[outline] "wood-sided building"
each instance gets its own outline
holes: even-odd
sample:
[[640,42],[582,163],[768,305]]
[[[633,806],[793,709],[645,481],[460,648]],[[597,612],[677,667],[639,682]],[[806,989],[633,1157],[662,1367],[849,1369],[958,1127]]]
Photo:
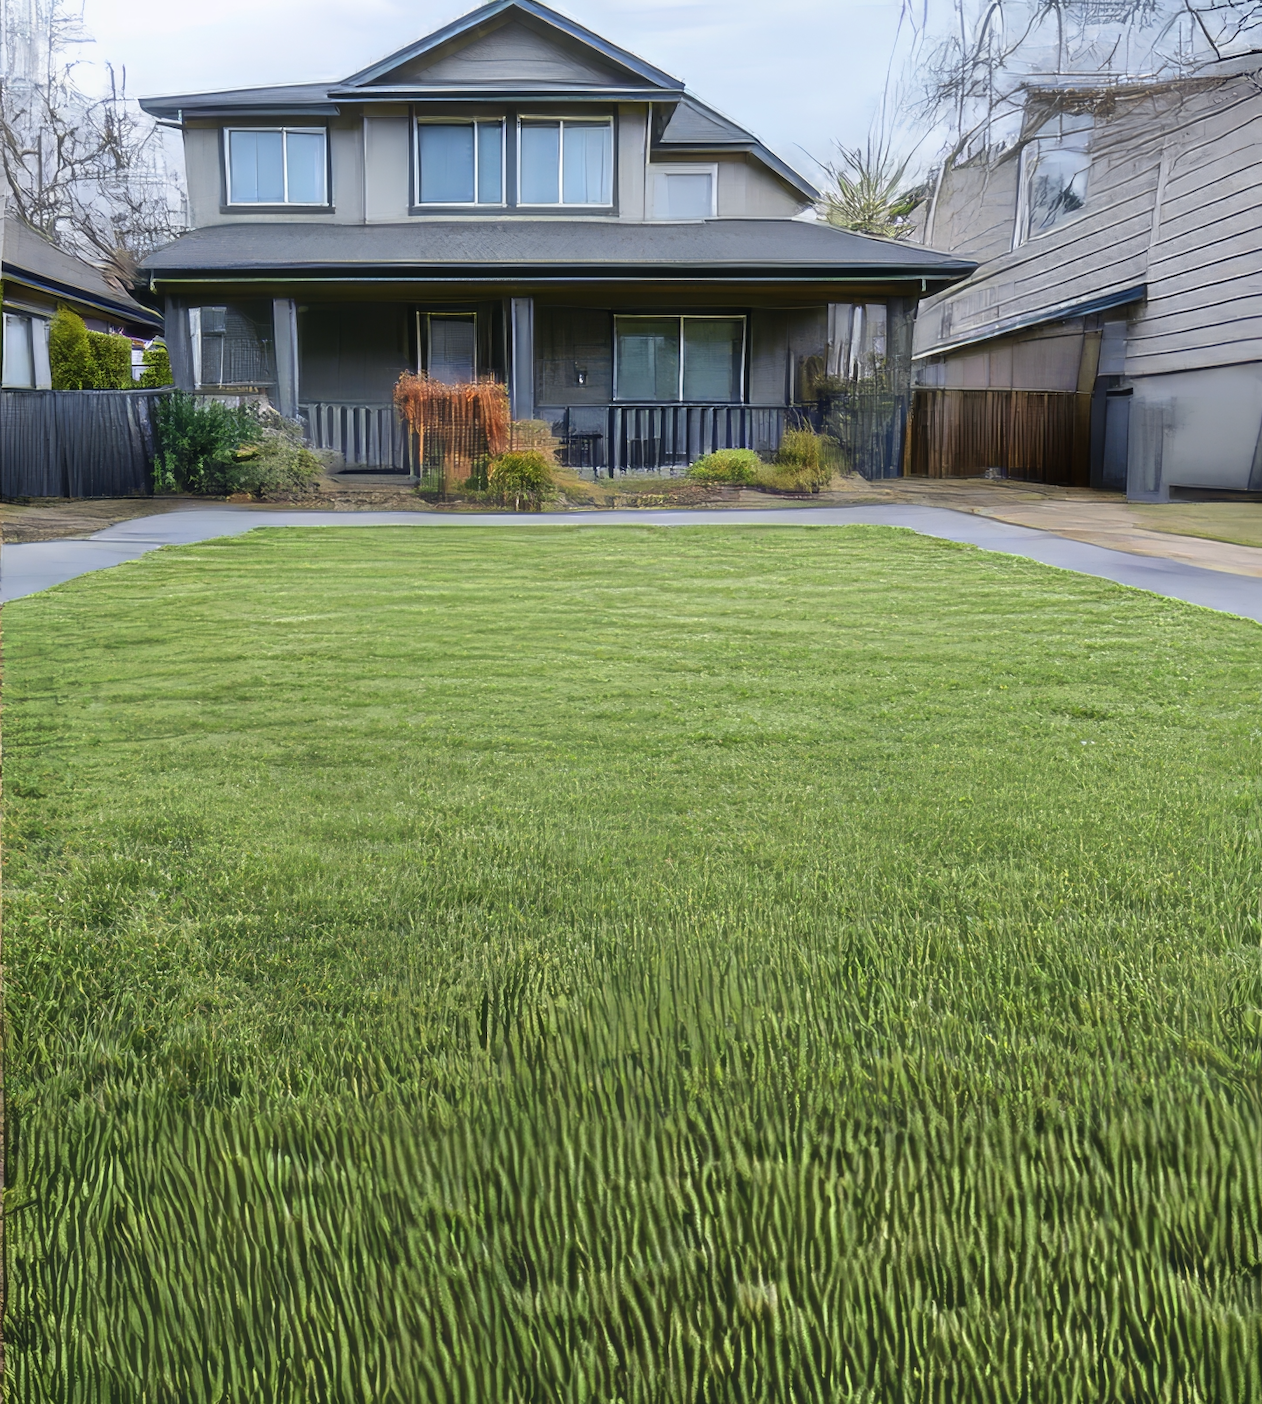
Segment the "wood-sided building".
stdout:
[[[756,138],[690,95],[679,81],[532,0],[497,0],[342,82],[157,98],[145,110],[183,130],[193,230],[145,262],[154,289],[165,298],[173,374],[186,389],[260,392],[307,423],[312,439],[356,462],[408,466],[390,395],[400,373],[411,368],[452,383],[490,375],[508,384],[516,419],[545,419],[582,464],[613,469],[683,464],[714,447],[775,448],[790,416],[828,378],[896,362],[910,385],[911,322],[918,299],[967,274],[974,265],[960,258],[832,229],[814,219],[815,190]],[[904,436],[894,427],[866,467],[882,474],[900,472]]]
[[981,150],[944,171],[922,227],[926,242],[978,260],[974,276],[922,303],[915,333],[916,401],[911,472],[950,475],[1001,469],[1016,477],[1125,490],[1135,499],[1163,500],[1176,495],[1262,492],[1262,169],[1255,156],[1262,137],[1262,98],[1255,57],[1209,67],[1197,76],[1161,83],[1084,84],[1063,79],[1028,87],[1021,137],[1007,148]]

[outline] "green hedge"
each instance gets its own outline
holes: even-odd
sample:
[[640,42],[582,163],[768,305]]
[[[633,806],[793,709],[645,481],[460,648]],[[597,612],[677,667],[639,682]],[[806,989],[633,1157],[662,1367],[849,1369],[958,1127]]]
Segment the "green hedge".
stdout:
[[131,360],[131,342],[129,337],[89,331],[82,318],[65,306],[57,310],[50,327],[49,352],[52,389],[60,390],[132,389]]

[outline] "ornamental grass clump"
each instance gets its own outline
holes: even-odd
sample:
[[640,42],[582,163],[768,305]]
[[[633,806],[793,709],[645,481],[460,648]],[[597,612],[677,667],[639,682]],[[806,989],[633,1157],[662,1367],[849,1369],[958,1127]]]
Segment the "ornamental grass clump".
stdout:
[[757,453],[747,449],[722,449],[697,459],[688,470],[688,478],[696,482],[721,484],[747,484],[755,482],[763,465]]
[[493,459],[488,470],[488,496],[503,505],[512,507],[513,511],[538,510],[554,491],[552,468],[541,450],[508,451]]
[[489,378],[467,383],[448,384],[432,379],[426,374],[403,373],[395,385],[394,404],[416,440],[416,459],[419,464],[440,469],[447,484],[463,484],[478,474],[481,463],[509,449],[511,416],[506,386]]
[[809,429],[791,429],[786,431],[776,455],[769,481],[770,486],[792,491],[804,491],[817,492],[831,480],[832,464],[826,458],[825,449],[828,443],[823,437]]

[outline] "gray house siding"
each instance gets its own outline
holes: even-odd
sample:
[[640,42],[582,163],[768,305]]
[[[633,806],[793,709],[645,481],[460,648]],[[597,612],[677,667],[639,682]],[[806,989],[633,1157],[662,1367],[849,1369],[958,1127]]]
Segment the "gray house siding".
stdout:
[[[930,227],[935,244],[986,258],[977,275],[924,304],[916,334],[918,383],[928,388],[979,388],[1009,379],[1031,390],[1068,392],[1076,354],[1079,392],[1092,380],[1093,481],[1099,482],[1106,426],[1129,410],[1125,473],[1130,495],[1157,500],[1185,489],[1262,490],[1258,450],[1262,428],[1262,170],[1256,154],[1262,142],[1262,94],[1250,74],[1224,73],[1133,91],[1066,94],[1064,103],[1096,106],[1085,209],[1047,234],[1007,251],[998,248],[1005,223],[1010,239],[1018,214],[1019,152],[1011,151],[946,172]],[[1139,292],[1127,307],[1083,320],[1069,315],[1074,306],[1129,288]],[[1101,336],[1109,350],[1095,367]],[[1031,113],[1027,131],[1042,118]]]
[[[215,365],[255,367],[249,389],[306,418],[318,443],[340,447],[356,462],[401,461],[391,395],[400,372],[417,368],[454,383],[487,374],[508,384],[515,418],[545,417],[564,440],[581,443],[586,466],[673,467],[710,447],[746,444],[770,449],[829,361],[828,343],[831,301],[877,306],[960,278],[971,263],[803,221],[818,193],[752,135],[685,92],[682,83],[533,0],[493,0],[480,9],[339,83],[174,96],[146,102],[147,111],[184,129],[193,230],[148,260],[146,269],[169,300],[177,377],[188,389],[227,389],[207,374],[206,338],[222,325],[253,326],[237,311],[251,300],[272,309],[270,381],[242,345]],[[318,183],[288,164],[295,127],[328,130],[328,207],[228,202],[223,152],[232,127],[272,128],[259,142],[280,170],[299,171],[298,199],[318,199]],[[745,317],[744,342],[725,336],[709,347],[684,322],[655,336],[679,338],[680,377],[637,381],[648,404],[617,399],[615,317],[636,311],[670,319],[705,313]],[[460,179],[428,190],[458,204],[419,203],[417,121],[503,121],[503,204],[482,186],[484,132],[442,135]],[[533,205],[518,202],[518,123],[540,117],[608,120],[612,143],[559,130],[551,156],[534,168]],[[237,200],[290,196],[287,178],[237,186]],[[469,354],[468,325],[435,320],[439,312],[476,315],[476,358]],[[597,142],[573,166],[570,140]],[[713,185],[669,179],[712,172]],[[878,471],[895,471],[898,462],[885,452]],[[685,403],[682,393],[725,397]],[[905,367],[909,348],[890,342]]]

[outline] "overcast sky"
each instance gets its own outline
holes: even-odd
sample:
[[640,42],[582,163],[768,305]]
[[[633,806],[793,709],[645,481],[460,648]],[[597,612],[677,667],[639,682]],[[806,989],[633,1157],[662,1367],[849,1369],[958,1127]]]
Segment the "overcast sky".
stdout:
[[[698,95],[750,129],[809,177],[818,174],[801,150],[826,159],[835,138],[851,144],[863,141],[883,88],[888,57],[898,22],[899,0],[694,0],[574,0],[559,7],[583,24],[683,80]],[[96,41],[84,57],[125,65],[133,96],[341,78],[474,8],[454,0],[222,0],[195,6],[166,0],[85,0],[84,18]]]

